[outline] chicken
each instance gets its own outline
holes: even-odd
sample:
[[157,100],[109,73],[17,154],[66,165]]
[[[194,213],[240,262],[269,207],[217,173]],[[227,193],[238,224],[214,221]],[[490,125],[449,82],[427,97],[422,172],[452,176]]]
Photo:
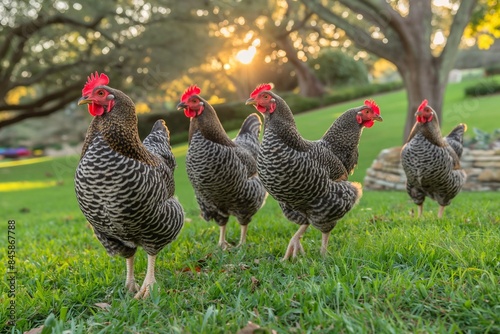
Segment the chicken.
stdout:
[[200,208],[202,217],[207,221],[214,220],[219,227],[220,232],[218,245],[225,250],[229,245],[226,239],[226,226],[230,215],[235,216],[241,226],[241,234],[238,246],[245,244],[248,226],[253,216],[263,205],[267,194],[257,175],[257,165],[256,160],[259,149],[259,137],[261,126],[260,117],[256,114],[249,115],[242,125],[237,137],[233,140],[228,137],[221,124],[213,107],[199,95],[201,91],[197,86],[190,86],[183,95],[177,109],[184,110],[185,115],[190,118],[189,139],[189,146],[186,158],[186,165],[188,177],[194,189],[196,198]]
[[437,116],[434,110],[428,105],[428,101],[424,99],[415,114],[416,122],[401,152],[401,162],[407,178],[406,188],[409,195],[418,207],[418,218],[422,215],[424,201],[426,196],[438,202],[440,206],[437,217],[442,218],[444,209],[461,190],[466,180],[466,174],[459,164],[463,148],[463,135],[467,128],[465,124],[460,124],[453,129],[447,137],[442,137]]
[[319,141],[311,141],[303,139],[297,130],[291,110],[284,100],[272,91],[270,84],[262,84],[255,89],[246,103],[254,106],[265,118],[264,134],[258,158],[258,173],[266,189],[278,202],[286,218],[300,226],[297,232],[290,241],[284,256],[283,260],[297,256],[299,252],[304,252],[300,239],[310,224],[322,232],[321,254],[326,255],[329,236],[337,221],[353,208],[362,195],[361,184],[347,181],[348,174],[353,170],[358,158],[358,145],[363,127],[371,127],[375,121],[382,121],[378,106],[372,101],[366,101],[364,105],[347,111],[338,118]]
[[[119,255],[125,258],[127,271],[125,287],[132,292],[136,292],[135,298],[146,298],[150,292],[150,286],[155,283],[154,269],[156,256],[163,248],[177,237],[183,225],[184,215],[181,205],[174,196],[174,185],[173,172],[176,164],[169,142],[169,132],[163,120],[158,120],[154,125],[151,132],[142,144],[139,138],[134,104],[130,98],[122,92],[107,86],[109,79],[105,74],[96,74],[90,76],[82,91],[82,97],[77,104],[88,104],[88,109],[93,118],[87,132],[75,177],[75,190],[80,209],[93,228],[96,237],[111,256]],[[134,256],[138,246],[142,247],[148,255],[147,273],[141,288],[136,284],[134,276]]]

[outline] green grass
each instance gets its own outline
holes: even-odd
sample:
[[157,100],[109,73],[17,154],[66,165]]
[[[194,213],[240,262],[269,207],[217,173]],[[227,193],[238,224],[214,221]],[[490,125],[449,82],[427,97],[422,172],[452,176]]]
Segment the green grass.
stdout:
[[[15,219],[17,261],[16,328],[7,327],[8,281],[3,279],[0,303],[0,332],[23,332],[46,323],[55,333],[70,330],[75,333],[150,333],[161,332],[184,333],[235,333],[250,321],[279,333],[387,333],[391,332],[500,333],[500,194],[491,192],[460,194],[446,210],[444,220],[436,219],[437,203],[427,201],[423,218],[415,220],[410,216],[415,207],[404,192],[366,192],[358,205],[340,221],[331,236],[328,256],[320,258],[320,232],[310,227],[302,241],[308,256],[285,263],[279,261],[297,226],[284,219],[275,201],[269,198],[250,225],[247,246],[225,252],[217,249],[218,229],[214,223],[206,223],[199,218],[192,190],[185,175],[185,146],[175,147],[178,166],[176,177],[177,194],[191,221],[186,224],[178,239],[159,253],[156,270],[159,289],[149,300],[137,301],[124,291],[125,265],[123,258],[110,258],[93,235],[78,207],[73,189],[73,179],[77,157],[60,158],[48,162],[11,168],[0,168],[0,182],[57,180],[59,185],[47,188],[0,193],[3,235],[0,239],[0,276],[7,277],[7,219]],[[352,179],[362,180],[365,170],[381,149],[400,144],[405,108],[404,91],[374,97],[382,109],[384,122],[364,131],[360,146],[360,163]],[[493,121],[500,97],[496,96],[467,100],[463,99],[463,84],[449,86],[445,106],[444,132],[459,121],[490,131],[496,126]],[[336,116],[344,110],[363,102],[356,101],[296,116],[299,129],[309,139],[318,139]],[[136,276],[140,281],[145,277],[146,254],[140,249],[136,264]],[[229,241],[237,242],[240,229],[232,217],[228,230]],[[107,303],[111,307],[102,310],[96,303]]]

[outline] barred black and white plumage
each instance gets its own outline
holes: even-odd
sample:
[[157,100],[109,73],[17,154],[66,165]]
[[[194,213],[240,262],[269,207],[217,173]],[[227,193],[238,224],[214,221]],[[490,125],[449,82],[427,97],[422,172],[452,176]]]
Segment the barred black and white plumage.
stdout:
[[401,162],[407,178],[406,188],[409,195],[418,207],[418,216],[421,216],[426,196],[434,200],[440,205],[437,217],[442,217],[444,207],[449,205],[451,201],[461,190],[466,180],[466,174],[460,165],[460,158],[462,154],[463,135],[466,130],[466,124],[460,124],[452,130],[447,137],[442,138],[436,113],[424,100],[416,114],[417,121],[412,130],[408,139],[401,152]]
[[[265,118],[264,134],[258,159],[258,173],[266,189],[278,202],[285,216],[291,221],[301,226],[290,242],[284,257],[285,260],[303,251],[300,239],[308,226],[312,225],[323,233],[321,253],[326,254],[329,234],[339,220],[352,209],[362,195],[361,184],[347,181],[348,172],[351,172],[357,162],[357,148],[364,121],[382,120],[379,114],[366,105],[346,112],[334,123],[321,140],[311,141],[303,139],[297,129],[290,109],[283,99],[271,91],[269,85],[262,85],[253,92],[247,103],[255,106],[257,110],[263,113]],[[353,143],[339,143],[343,140],[351,140]],[[362,113],[370,109],[370,113]],[[344,154],[347,149],[350,154]]]
[[235,216],[241,226],[241,233],[239,245],[245,244],[248,225],[255,214],[263,205],[267,194],[257,174],[256,158],[259,150],[259,136],[262,122],[257,114],[250,115],[244,122],[236,138],[232,140],[228,137],[219,120],[213,107],[197,93],[186,95],[177,108],[184,109],[187,116],[191,117],[190,123],[189,146],[186,158],[186,166],[188,177],[194,189],[197,202],[200,208],[202,217],[207,221],[213,220],[220,226],[219,246],[225,249],[228,245],[225,236],[227,223],[230,215]]
[[138,246],[142,247],[148,255],[148,274],[135,298],[143,298],[149,294],[149,285],[154,283],[154,261],[156,256],[165,246],[176,238],[183,226],[184,216],[182,206],[174,196],[175,189],[173,176],[175,160],[170,148],[168,130],[163,120],[157,121],[149,134],[141,144],[137,131],[137,119],[133,102],[121,91],[100,85],[94,88],[89,96],[85,95],[79,104],[86,103],[98,104],[102,101],[108,105],[108,101],[113,101],[112,108],[94,117],[87,133],[81,158],[75,174],[75,188],[78,202],[83,213],[92,226],[96,236],[110,255],[119,255],[127,259],[127,276],[126,287],[132,291],[137,291],[133,270],[133,260]]

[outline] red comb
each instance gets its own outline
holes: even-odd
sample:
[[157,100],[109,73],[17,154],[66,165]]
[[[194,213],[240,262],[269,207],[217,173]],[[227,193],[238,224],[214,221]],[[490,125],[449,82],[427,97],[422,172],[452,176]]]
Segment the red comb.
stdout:
[[201,91],[201,90],[198,86],[194,85],[188,87],[185,91],[181,97],[181,102],[185,102],[193,95],[199,94]]
[[253,98],[257,96],[261,91],[267,90],[271,90],[272,88],[270,84],[262,84],[258,86],[257,86],[253,92],[251,93],[250,97]]
[[418,112],[419,111],[425,110],[423,109],[426,108],[428,104],[428,100],[426,98],[425,101],[424,99],[418,108]]
[[380,115],[380,110],[378,106],[375,102],[374,100],[365,100],[364,103],[364,105],[371,108],[373,112],[377,115]]
[[103,73],[99,75],[97,71],[95,73],[91,73],[89,77],[88,75],[87,81],[82,90],[82,96],[89,96],[94,88],[101,85],[106,85],[110,82],[108,76]]

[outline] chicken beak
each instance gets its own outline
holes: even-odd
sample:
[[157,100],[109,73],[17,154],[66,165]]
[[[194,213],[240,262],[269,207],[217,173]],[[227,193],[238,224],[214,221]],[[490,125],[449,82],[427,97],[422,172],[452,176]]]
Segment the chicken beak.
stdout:
[[179,103],[177,106],[177,110],[183,110],[188,106],[183,102]]
[[372,119],[378,121],[383,122],[383,118],[379,115],[374,115],[376,116]]
[[249,98],[245,103],[245,105],[255,105],[256,103],[255,99],[251,98]]
[[92,103],[92,100],[89,99],[88,96],[83,96],[79,99],[78,104],[79,105],[80,105]]

